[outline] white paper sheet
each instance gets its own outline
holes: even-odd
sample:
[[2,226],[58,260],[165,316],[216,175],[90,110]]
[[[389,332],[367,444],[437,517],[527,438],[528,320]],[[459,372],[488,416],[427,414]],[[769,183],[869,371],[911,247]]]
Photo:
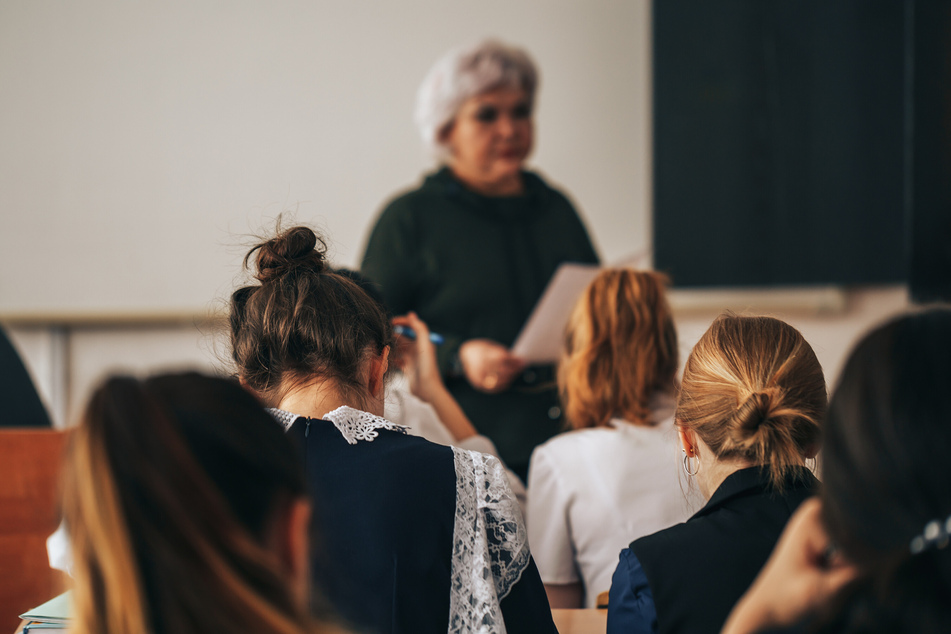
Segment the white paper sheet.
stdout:
[[600,271],[600,266],[587,264],[563,263],[555,272],[512,347],[512,353],[532,364],[551,363],[556,362],[561,355],[565,330],[572,310],[578,298]]

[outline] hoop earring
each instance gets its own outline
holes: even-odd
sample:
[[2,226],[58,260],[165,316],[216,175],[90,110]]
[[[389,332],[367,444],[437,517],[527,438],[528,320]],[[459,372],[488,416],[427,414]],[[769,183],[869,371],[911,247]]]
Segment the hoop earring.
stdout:
[[683,461],[683,468],[685,473],[690,477],[696,476],[700,470],[700,461],[698,456],[697,458],[697,467],[695,471],[691,472],[689,467],[690,455],[689,457],[684,450]]
[[816,458],[807,458],[804,462],[804,466],[809,470],[815,474],[818,467],[818,462]]

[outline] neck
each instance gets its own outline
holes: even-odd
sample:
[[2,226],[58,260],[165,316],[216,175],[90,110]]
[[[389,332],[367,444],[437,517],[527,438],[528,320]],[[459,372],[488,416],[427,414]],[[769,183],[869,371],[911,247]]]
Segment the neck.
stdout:
[[357,402],[344,396],[338,385],[332,381],[320,381],[293,388],[286,392],[276,406],[280,409],[311,418],[320,419],[330,412],[344,406],[360,409],[379,416],[383,416],[383,407],[382,398],[378,399],[369,397],[363,402]]
[[706,455],[701,458],[701,470],[697,475],[697,479],[700,490],[705,499],[709,500],[726,478],[737,471],[753,466],[751,462],[739,459],[729,460],[721,460],[716,458],[708,451]]
[[458,165],[450,162],[449,167],[454,177],[458,180],[468,189],[481,195],[492,197],[517,196],[524,193],[524,182],[521,173],[514,174],[499,181],[488,181],[479,178],[473,174],[468,174],[464,170],[460,170]]

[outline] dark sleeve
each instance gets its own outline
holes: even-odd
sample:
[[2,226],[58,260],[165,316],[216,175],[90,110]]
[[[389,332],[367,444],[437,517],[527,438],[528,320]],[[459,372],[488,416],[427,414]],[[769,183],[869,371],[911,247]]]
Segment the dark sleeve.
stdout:
[[552,618],[551,610],[546,593],[534,560],[530,558],[527,566],[523,571],[519,581],[514,584],[509,592],[500,603],[507,632],[547,632],[558,633]]
[[379,285],[387,308],[394,315],[403,315],[417,306],[417,290],[421,280],[420,254],[412,202],[408,196],[393,200],[382,212],[370,234],[361,265],[361,273]]
[[3,426],[28,427],[50,427],[51,423],[47,412],[41,401],[30,376],[19,355],[4,331],[0,327],[0,376],[4,377],[0,385],[0,391],[5,410]]
[[655,605],[646,575],[637,557],[630,549],[626,548],[621,553],[619,563],[613,576],[609,597],[607,628],[607,634],[654,634],[658,631]]

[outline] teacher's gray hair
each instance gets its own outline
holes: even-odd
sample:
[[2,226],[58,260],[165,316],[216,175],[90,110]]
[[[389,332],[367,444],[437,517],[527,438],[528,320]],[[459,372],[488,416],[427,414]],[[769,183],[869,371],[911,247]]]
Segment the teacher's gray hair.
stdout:
[[424,79],[418,91],[414,118],[425,145],[439,158],[443,158],[446,150],[440,138],[442,133],[453,121],[460,107],[467,99],[498,88],[522,89],[527,93],[530,108],[534,105],[535,94],[538,82],[538,74],[535,64],[523,49],[507,45],[497,40],[489,39],[470,47],[453,49],[436,62]]

